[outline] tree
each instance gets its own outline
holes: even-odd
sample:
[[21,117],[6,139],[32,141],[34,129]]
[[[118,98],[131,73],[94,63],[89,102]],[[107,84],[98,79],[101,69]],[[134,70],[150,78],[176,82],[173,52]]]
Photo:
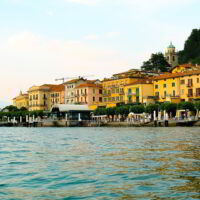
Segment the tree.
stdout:
[[18,111],[18,108],[16,106],[10,105],[11,106],[7,106],[1,110],[4,110],[2,111],[8,110],[8,112],[14,112]]
[[191,102],[182,102],[178,104],[178,109],[182,109],[186,110],[195,111],[196,109],[195,110],[195,105]]
[[134,113],[139,114],[143,113],[145,110],[143,105],[135,105],[130,107],[130,111]]
[[165,103],[161,104],[160,108],[163,112],[165,109],[168,114],[172,113],[172,116],[176,116],[177,104],[173,103]]
[[181,51],[179,51],[179,63],[182,64],[188,63],[191,62],[193,64],[200,64],[200,29],[193,29],[190,35],[186,41],[185,40],[184,49]]
[[152,54],[150,59],[147,61],[143,62],[143,65],[141,67],[142,70],[156,72],[167,72],[171,67],[171,66],[166,60],[163,54],[159,52],[160,53]]
[[146,113],[153,114],[154,111],[158,111],[159,109],[159,105],[157,104],[150,104],[146,106],[145,111]]

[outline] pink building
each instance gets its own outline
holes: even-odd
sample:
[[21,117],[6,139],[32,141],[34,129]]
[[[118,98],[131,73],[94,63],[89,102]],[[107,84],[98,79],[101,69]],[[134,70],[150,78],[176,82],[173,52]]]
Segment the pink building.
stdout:
[[76,89],[76,103],[79,104],[88,104],[86,105],[90,106],[96,103],[102,102],[102,86],[101,84],[93,83],[90,81],[85,83],[84,83],[77,86]]

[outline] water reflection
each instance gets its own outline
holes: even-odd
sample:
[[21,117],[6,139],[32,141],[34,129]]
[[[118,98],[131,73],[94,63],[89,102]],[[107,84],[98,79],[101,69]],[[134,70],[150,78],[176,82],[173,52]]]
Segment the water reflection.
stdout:
[[137,128],[125,128],[118,129],[114,128],[64,129],[2,129],[0,131],[1,136],[0,153],[1,158],[0,163],[0,198],[5,199],[108,199],[200,199],[200,194],[200,128]]

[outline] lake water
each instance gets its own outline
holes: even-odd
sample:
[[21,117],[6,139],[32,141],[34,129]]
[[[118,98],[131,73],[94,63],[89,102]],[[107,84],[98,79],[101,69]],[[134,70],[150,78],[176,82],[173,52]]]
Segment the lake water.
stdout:
[[37,199],[43,199],[47,200],[58,199],[97,199],[101,200],[112,199],[122,200],[143,199],[200,199],[200,128],[0,128],[0,199],[6,200]]

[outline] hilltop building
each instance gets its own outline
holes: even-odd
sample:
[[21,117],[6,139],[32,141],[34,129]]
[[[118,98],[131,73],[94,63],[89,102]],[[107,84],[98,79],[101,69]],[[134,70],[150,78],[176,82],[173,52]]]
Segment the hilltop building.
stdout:
[[177,54],[175,46],[171,43],[173,42],[171,42],[167,49],[165,53],[165,57],[168,63],[173,67],[178,65],[178,54]]

